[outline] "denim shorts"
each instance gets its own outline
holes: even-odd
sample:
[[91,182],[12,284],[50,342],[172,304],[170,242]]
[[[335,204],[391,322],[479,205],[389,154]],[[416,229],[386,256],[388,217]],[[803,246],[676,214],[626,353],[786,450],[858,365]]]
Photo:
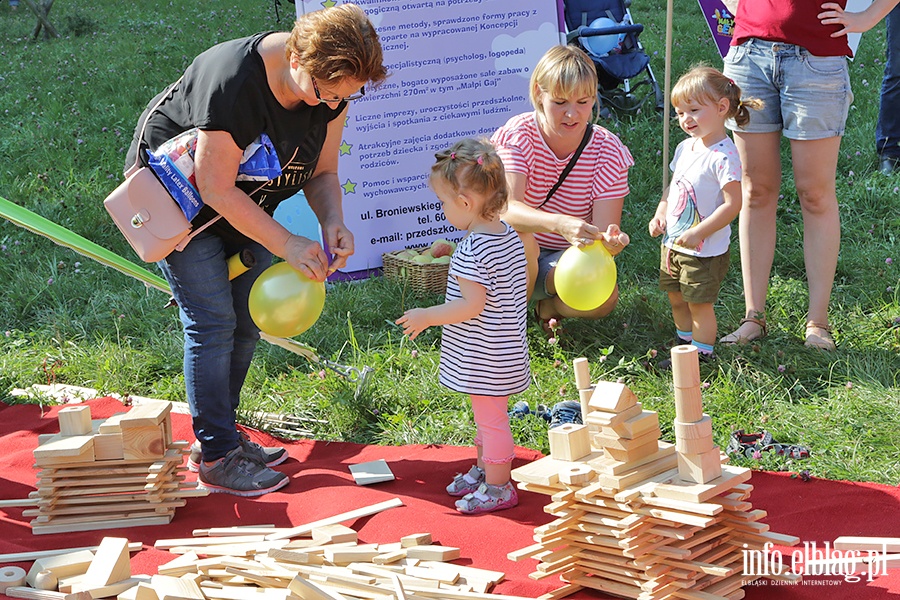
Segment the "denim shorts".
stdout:
[[725,58],[723,72],[740,86],[743,98],[757,98],[766,104],[760,111],[750,109],[750,121],[745,128],[737,128],[733,121],[728,122],[728,127],[734,131],[752,133],[767,133],[782,131],[784,136],[793,140],[813,140],[824,139],[843,135],[850,105],[853,99],[846,56],[822,57],[813,55],[800,46],[751,38],[739,46],[732,46]]
[[531,300],[538,301],[552,297],[546,290],[546,280],[550,270],[556,267],[558,262],[565,250],[551,249],[547,249],[541,248],[538,260],[538,273],[534,289]]

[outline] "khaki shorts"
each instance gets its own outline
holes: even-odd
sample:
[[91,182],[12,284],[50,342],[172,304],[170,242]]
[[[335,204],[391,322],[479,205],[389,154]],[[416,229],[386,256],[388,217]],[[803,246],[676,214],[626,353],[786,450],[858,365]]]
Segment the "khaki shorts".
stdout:
[[708,303],[714,303],[718,296],[720,287],[729,268],[730,256],[729,252],[713,257],[699,257],[681,253],[662,245],[661,256],[659,288],[666,292],[681,292],[684,301],[695,304]]

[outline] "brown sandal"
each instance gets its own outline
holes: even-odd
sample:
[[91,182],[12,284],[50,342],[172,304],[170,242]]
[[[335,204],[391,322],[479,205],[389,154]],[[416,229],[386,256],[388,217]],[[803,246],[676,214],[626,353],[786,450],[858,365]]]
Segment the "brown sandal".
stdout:
[[818,323],[813,321],[807,321],[805,328],[805,346],[811,348],[815,348],[828,351],[833,351],[836,347],[830,328],[827,324]]
[[[760,339],[767,335],[767,327],[765,318],[746,317],[740,320],[738,329],[722,338],[718,341],[723,344],[746,344]],[[745,323],[751,323],[759,327],[759,329],[756,335],[741,335],[737,333]]]

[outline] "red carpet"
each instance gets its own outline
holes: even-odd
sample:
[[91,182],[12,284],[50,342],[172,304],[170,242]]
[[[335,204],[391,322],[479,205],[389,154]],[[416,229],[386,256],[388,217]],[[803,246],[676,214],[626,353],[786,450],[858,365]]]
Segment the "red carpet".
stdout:
[[[280,527],[295,526],[399,497],[405,505],[348,524],[358,531],[361,542],[393,543],[406,534],[430,532],[436,543],[461,548],[460,564],[505,572],[508,578],[495,588],[494,593],[535,597],[561,586],[556,576],[535,581],[527,577],[537,563],[530,558],[517,563],[506,560],[506,553],[530,545],[533,528],[552,519],[542,510],[548,497],[520,491],[520,506],[498,513],[469,518],[456,512],[443,489],[455,473],[465,471],[475,458],[472,447],[439,446],[380,447],[338,443],[304,441],[287,444],[292,458],[277,468],[290,475],[292,481],[284,490],[254,500],[219,494],[188,500],[187,506],[178,509],[173,522],[165,526],[33,536],[20,508],[0,508],[0,553],[94,545],[107,535],[143,542],[145,549],[131,556],[134,573],[155,573],[156,567],[174,556],[152,548],[155,539],[189,537],[193,529],[236,525],[273,524]],[[772,531],[796,536],[820,546],[842,535],[900,537],[900,489],[881,485],[820,480],[805,482],[779,474],[755,472],[750,482],[755,488],[750,499],[755,508],[766,510]],[[23,499],[36,488],[32,454],[38,434],[59,432],[55,406],[44,411],[34,405],[0,406],[0,466],[0,499]],[[896,598],[900,591],[900,569],[895,569],[871,582],[848,583],[837,577],[808,577],[803,585],[777,586],[767,583],[746,587],[746,599],[865,599]],[[385,458],[397,480],[363,487],[355,485],[347,465]],[[117,400],[104,399],[89,402],[94,420],[125,410]],[[172,414],[175,439],[193,440],[188,416]],[[518,447],[514,467],[541,456],[536,452]],[[571,598],[608,598],[599,592],[584,591]],[[274,443],[267,435],[252,432],[253,439],[264,444]],[[18,564],[27,570],[29,563]]]

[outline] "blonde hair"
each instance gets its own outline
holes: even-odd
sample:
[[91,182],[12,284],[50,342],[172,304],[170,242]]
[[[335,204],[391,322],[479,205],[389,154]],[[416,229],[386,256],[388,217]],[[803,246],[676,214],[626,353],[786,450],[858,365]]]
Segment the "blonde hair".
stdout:
[[461,193],[470,190],[484,197],[484,204],[481,208],[481,218],[493,219],[506,209],[508,192],[504,166],[494,147],[487,138],[466,138],[457,142],[450,148],[434,154],[436,161],[431,170],[430,179],[440,178],[448,183],[455,193]]
[[303,67],[312,77],[324,81],[348,79],[379,84],[388,76],[383,64],[383,52],[377,33],[363,10],[355,4],[348,3],[307,13],[297,18],[286,43],[286,57],[290,60],[292,54],[297,54]]
[[530,80],[530,99],[533,106],[539,114],[544,114],[540,99],[543,92],[555,98],[570,98],[593,97],[597,94],[598,78],[595,64],[584,51],[574,46],[558,45],[552,47],[544,54],[535,67]]
[[749,109],[760,110],[764,105],[761,100],[754,98],[741,98],[741,89],[735,82],[716,69],[699,63],[681,76],[673,88],[671,94],[671,101],[673,105],[683,105],[692,100],[699,103],[714,104],[723,98],[729,100],[729,108],[725,116],[726,119],[733,119],[739,128],[743,128],[750,120]]

